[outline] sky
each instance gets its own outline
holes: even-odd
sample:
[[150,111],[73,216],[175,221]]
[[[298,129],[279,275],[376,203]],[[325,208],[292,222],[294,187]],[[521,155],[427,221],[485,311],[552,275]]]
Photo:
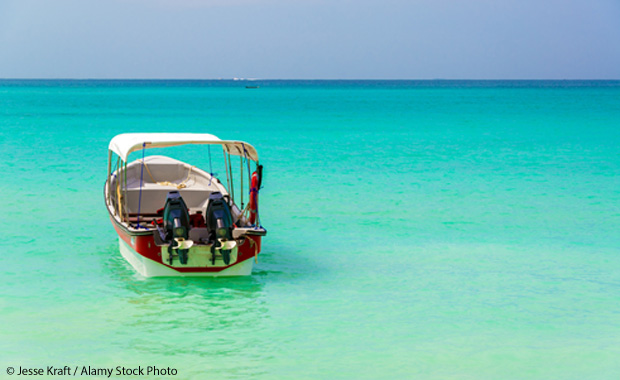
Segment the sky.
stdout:
[[620,79],[620,0],[255,0],[0,0],[0,78],[153,79],[207,79],[230,78],[296,79]]

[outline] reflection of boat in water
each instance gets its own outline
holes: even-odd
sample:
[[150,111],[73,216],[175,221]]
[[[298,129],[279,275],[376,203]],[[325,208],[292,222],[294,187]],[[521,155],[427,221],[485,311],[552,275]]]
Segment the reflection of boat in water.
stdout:
[[[108,177],[105,185],[105,200],[114,227],[119,236],[120,253],[138,272],[145,276],[230,276],[251,274],[254,260],[261,248],[261,239],[266,233],[258,218],[258,193],[262,179],[262,166],[258,164],[258,156],[254,147],[241,141],[222,140],[210,134],[164,133],[137,133],[118,135],[112,139],[109,145]],[[226,170],[227,182],[225,186],[211,173],[166,156],[144,156],[146,149],[176,146],[189,144],[208,145],[210,161],[210,145],[222,147]],[[237,176],[239,197],[235,200],[232,164],[233,157],[238,157],[240,168]],[[129,154],[138,151],[142,152],[142,158],[127,164]],[[247,207],[244,203],[244,174],[249,195]],[[117,162],[113,168],[113,156]],[[251,172],[252,163],[256,169]]]

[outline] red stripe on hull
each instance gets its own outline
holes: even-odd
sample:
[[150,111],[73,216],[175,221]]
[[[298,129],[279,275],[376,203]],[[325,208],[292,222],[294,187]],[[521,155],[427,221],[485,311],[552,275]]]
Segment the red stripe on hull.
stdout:
[[254,257],[256,248],[256,255],[261,251],[261,236],[249,236],[246,238],[254,240],[255,245],[250,244],[248,241],[238,247],[238,261],[228,266],[215,268],[211,267],[193,267],[185,268],[173,267],[163,262],[161,256],[161,247],[155,245],[153,234],[144,235],[132,234],[117,223],[113,217],[111,217],[112,224],[120,238],[136,251],[140,255],[179,272],[186,273],[197,272],[195,273],[208,272],[218,272],[231,267]]

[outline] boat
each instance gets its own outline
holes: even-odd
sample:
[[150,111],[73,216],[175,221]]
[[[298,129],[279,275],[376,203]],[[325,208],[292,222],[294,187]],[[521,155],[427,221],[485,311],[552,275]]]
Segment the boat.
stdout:
[[[252,145],[242,141],[220,139],[212,134],[196,133],[125,133],[113,137],[108,146],[108,173],[104,188],[105,203],[113,226],[118,236],[120,253],[138,273],[146,277],[179,276],[249,276],[261,250],[262,237],[268,232],[261,226],[258,209],[258,194],[262,183],[263,167],[259,163],[257,151]],[[208,154],[209,170],[163,155],[145,155],[150,148],[165,148],[201,144],[200,150],[206,150]],[[213,171],[211,149],[221,151],[227,176],[221,180]],[[142,156],[128,163],[131,153]],[[239,170],[233,170],[233,161],[239,162]],[[199,158],[204,161],[207,154]]]

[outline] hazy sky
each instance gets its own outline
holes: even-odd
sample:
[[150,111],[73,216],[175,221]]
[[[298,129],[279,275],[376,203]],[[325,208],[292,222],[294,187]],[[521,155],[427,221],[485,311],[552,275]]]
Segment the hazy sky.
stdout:
[[620,0],[261,0],[0,0],[0,78],[209,78],[410,79],[620,79]]

